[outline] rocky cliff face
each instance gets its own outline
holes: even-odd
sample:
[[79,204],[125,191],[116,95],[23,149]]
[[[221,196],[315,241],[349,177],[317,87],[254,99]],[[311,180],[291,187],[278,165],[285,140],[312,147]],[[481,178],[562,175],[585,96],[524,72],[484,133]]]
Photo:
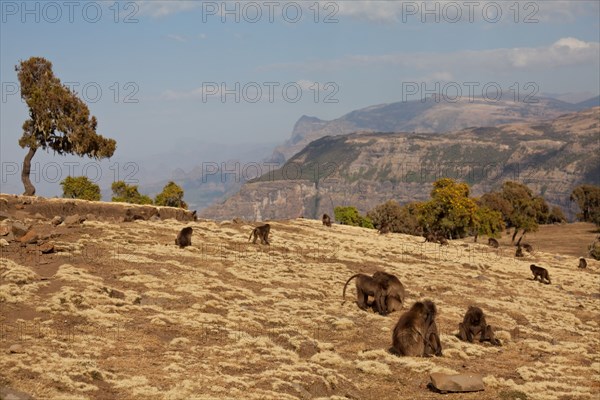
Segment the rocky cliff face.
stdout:
[[600,163],[598,156],[600,149],[600,106],[582,112],[566,114],[546,123],[516,123],[484,128],[471,128],[444,134],[422,133],[384,133],[362,132],[345,135],[324,137],[312,142],[284,164],[282,168],[244,185],[240,192],[221,204],[210,207],[201,213],[205,218],[226,219],[238,217],[254,220],[293,218],[300,217],[317,218],[324,212],[332,214],[334,206],[354,205],[363,213],[392,198],[402,203],[428,199],[432,182],[442,177],[449,177],[469,183],[475,196],[494,189],[508,179],[528,184],[537,193],[542,194],[550,204],[561,206],[568,215],[573,215],[576,207],[568,201],[572,188],[582,183],[600,184]]
[[516,102],[507,95],[502,100],[492,101],[479,98],[470,99],[466,98],[455,102],[450,102],[438,97],[432,97],[423,102],[419,100],[376,105],[353,111],[335,120],[326,121],[313,117],[302,116],[295,125],[290,139],[274,151],[271,161],[285,162],[311,142],[322,137],[347,134],[358,131],[381,132],[449,132],[476,126],[495,126],[501,124],[550,120],[568,112],[578,111],[598,105],[598,98],[588,100],[577,104],[573,104],[550,98],[533,98],[534,103],[522,101]]

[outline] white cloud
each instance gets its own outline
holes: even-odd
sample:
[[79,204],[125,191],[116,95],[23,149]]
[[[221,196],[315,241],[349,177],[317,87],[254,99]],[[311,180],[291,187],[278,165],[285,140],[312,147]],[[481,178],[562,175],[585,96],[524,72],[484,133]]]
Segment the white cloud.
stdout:
[[285,69],[297,69],[311,71],[320,70],[333,71],[351,67],[364,67],[389,66],[427,70],[430,74],[439,72],[439,67],[443,66],[445,76],[451,76],[465,70],[492,71],[506,73],[516,69],[529,70],[537,70],[541,68],[547,70],[560,67],[586,65],[598,65],[600,61],[600,42],[585,42],[575,38],[563,38],[548,46],[531,48],[502,48],[486,50],[468,50],[446,53],[415,52],[411,53],[398,53],[375,55],[353,55],[338,59],[324,60],[300,63],[286,63],[274,64],[262,67],[258,70]]
[[183,37],[179,35],[173,34],[169,34],[168,33],[167,38],[180,42],[186,42],[187,40]]

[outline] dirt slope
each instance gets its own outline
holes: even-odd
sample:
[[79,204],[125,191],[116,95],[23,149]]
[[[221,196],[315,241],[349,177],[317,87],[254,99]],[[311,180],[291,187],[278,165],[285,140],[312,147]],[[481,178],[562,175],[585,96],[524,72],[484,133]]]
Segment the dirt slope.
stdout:
[[[252,224],[202,221],[184,223],[173,220],[120,223],[89,221],[75,227],[52,227],[48,220],[38,220],[33,227],[39,231],[49,230],[57,253],[39,255],[35,246],[21,247],[16,241],[3,248],[0,263],[0,385],[27,392],[37,399],[363,399],[386,398],[435,399],[442,397],[426,388],[430,371],[483,373],[485,392],[445,396],[449,399],[512,399],[525,392],[528,399],[594,399],[600,394],[600,263],[590,260],[588,270],[577,270],[577,256],[536,252],[522,260],[513,259],[514,248],[504,243],[498,251],[469,241],[452,241],[449,247],[421,243],[423,238],[394,234],[379,236],[375,231],[336,225],[329,229],[317,221],[300,219],[272,223],[271,247],[248,244]],[[371,273],[379,268],[398,275],[407,288],[407,306],[420,299],[431,298],[438,306],[444,356],[426,359],[397,357],[388,353],[392,329],[400,313],[385,317],[359,310],[353,301],[354,287],[350,286],[348,300],[342,305],[341,292],[345,280],[358,271]],[[455,337],[457,325],[469,303],[483,306],[504,347],[462,343]],[[174,245],[175,234],[184,226],[194,227],[193,245],[183,250]],[[551,286],[532,281],[529,266],[532,262],[550,269]]]

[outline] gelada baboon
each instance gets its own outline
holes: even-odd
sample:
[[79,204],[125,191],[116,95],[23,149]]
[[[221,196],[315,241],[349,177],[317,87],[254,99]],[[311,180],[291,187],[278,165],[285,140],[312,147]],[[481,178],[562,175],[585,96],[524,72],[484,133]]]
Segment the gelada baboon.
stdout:
[[[373,279],[380,285],[379,300],[374,301],[373,306],[376,311],[381,315],[385,315],[392,312],[400,310],[403,308],[405,296],[405,289],[403,285],[397,277],[391,274],[382,271],[378,271],[373,274]],[[378,309],[379,305],[383,306],[383,309]]]
[[488,245],[495,248],[499,248],[499,243],[496,239],[492,238],[489,238],[488,241]]
[[441,344],[435,319],[437,312],[435,304],[429,300],[415,302],[409,310],[401,315],[393,331],[392,344],[392,351],[398,355],[418,357],[435,355],[442,356],[442,351]]
[[348,279],[343,288],[343,298],[345,302],[345,294],[347,286],[352,279],[356,278],[357,304],[361,309],[365,310],[369,307],[368,298],[371,295],[374,299],[373,307],[377,307],[377,310],[384,310],[386,305],[382,304],[383,299],[381,295],[382,289],[379,283],[373,278],[364,274],[355,274]]
[[256,244],[257,238],[260,238],[261,244],[265,244],[267,245],[271,244],[268,241],[268,237],[270,230],[270,226],[269,224],[265,224],[263,225],[255,228],[251,233],[249,237],[249,242],[253,235],[254,236],[253,240],[253,244]]
[[380,233],[378,234],[386,234],[391,232],[391,230],[389,225],[387,222],[383,222],[379,228],[378,232]]
[[469,306],[469,307],[463,318],[463,322],[459,324],[459,331],[458,338],[464,341],[473,342],[474,337],[480,335],[479,342],[489,341],[493,345],[501,345],[500,341],[495,338],[492,326],[487,324],[484,313],[481,308],[474,306]]
[[587,268],[587,263],[586,259],[582,257],[582,258],[579,259],[579,263],[578,268],[582,268],[583,269]]
[[[545,268],[537,266],[531,263],[530,267],[531,271],[533,274],[533,280],[537,280],[538,276],[540,279],[538,280],[542,283],[551,284],[548,271]],[[547,280],[547,282],[544,281]]]
[[519,244],[519,247],[518,245],[515,253],[515,257],[524,257],[523,250],[522,252],[522,248]]
[[328,226],[326,227],[330,227],[332,226],[331,219],[329,215],[325,213],[322,217],[322,221],[323,225]]
[[182,248],[186,247],[191,245],[191,239],[193,231],[192,227],[186,227],[182,229],[181,230],[175,240],[175,244]]
[[524,243],[521,245],[523,249],[525,249],[528,253],[532,253],[533,251],[533,247],[532,245],[527,243]]
[[445,236],[439,232],[430,232],[424,235],[425,239],[425,242],[439,243],[441,245],[449,245],[449,244]]

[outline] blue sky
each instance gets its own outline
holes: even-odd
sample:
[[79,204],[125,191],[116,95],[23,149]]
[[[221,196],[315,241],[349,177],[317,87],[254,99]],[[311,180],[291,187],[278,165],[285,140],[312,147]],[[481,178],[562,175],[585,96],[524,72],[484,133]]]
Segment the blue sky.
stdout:
[[[516,83],[521,87],[533,81],[541,93],[600,93],[599,72],[600,11],[597,1],[476,2],[450,1],[426,2],[325,1],[187,2],[172,1],[126,2],[25,2],[0,1],[0,79],[2,84],[0,156],[3,162],[22,162],[25,152],[16,144],[28,112],[15,90],[17,61],[42,55],[53,63],[55,74],[64,82],[72,82],[99,120],[98,133],[117,139],[117,157],[125,159],[163,152],[182,146],[199,146],[203,143],[277,143],[288,139],[295,121],[304,114],[330,120],[360,107],[402,100],[403,83],[414,82],[433,88],[434,82],[477,82],[482,85],[493,81],[506,91]],[[223,82],[230,93],[222,99],[221,86]],[[297,102],[292,102],[299,89],[302,96]],[[426,16],[423,7],[433,11]],[[294,22],[300,9],[302,17]]]

